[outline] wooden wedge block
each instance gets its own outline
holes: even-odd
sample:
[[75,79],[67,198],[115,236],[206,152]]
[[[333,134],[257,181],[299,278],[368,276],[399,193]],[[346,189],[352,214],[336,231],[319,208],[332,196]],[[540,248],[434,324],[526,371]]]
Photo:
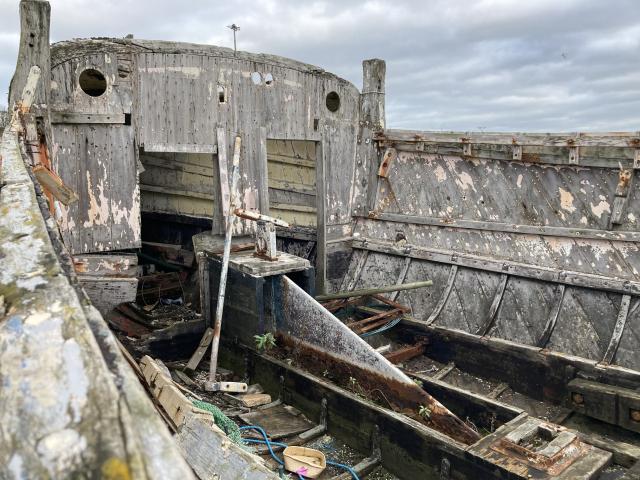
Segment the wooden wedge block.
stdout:
[[229,402],[242,407],[252,408],[264,405],[271,403],[271,397],[269,394],[259,393],[247,393],[243,394],[233,395],[225,394],[224,396],[225,400],[228,400]]
[[269,394],[259,393],[250,393],[238,395],[235,397],[239,400],[241,405],[250,408],[268,404],[271,403],[271,397]]

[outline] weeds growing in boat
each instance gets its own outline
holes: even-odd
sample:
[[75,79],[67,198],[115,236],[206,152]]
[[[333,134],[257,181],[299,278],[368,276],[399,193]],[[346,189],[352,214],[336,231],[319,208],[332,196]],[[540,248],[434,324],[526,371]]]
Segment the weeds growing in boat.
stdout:
[[420,417],[427,420],[430,418],[431,414],[431,410],[427,406],[421,405],[419,408],[418,413]]
[[262,335],[255,335],[254,338],[257,350],[262,351],[268,352],[272,348],[276,347],[276,341],[274,336],[270,331]]

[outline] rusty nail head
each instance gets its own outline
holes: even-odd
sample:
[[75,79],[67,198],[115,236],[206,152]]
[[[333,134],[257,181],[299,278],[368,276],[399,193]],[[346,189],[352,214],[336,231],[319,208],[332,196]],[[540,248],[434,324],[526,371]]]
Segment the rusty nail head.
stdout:
[[582,394],[578,393],[572,393],[572,399],[573,403],[580,405],[582,405],[584,402],[584,398]]
[[633,421],[637,422],[640,422],[640,410],[632,409],[630,409],[630,417]]

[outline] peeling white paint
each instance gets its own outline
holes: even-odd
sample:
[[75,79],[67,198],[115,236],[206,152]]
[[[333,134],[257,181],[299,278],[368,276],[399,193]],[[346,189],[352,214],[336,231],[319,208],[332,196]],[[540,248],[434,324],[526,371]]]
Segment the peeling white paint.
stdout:
[[576,208],[573,204],[574,198],[571,192],[567,191],[560,187],[559,190],[560,198],[560,202],[561,208],[571,213],[575,212]]
[[591,210],[596,217],[601,218],[602,214],[605,212],[611,213],[610,206],[610,205],[606,200],[602,199],[597,205],[590,203]]
[[518,188],[521,188],[522,181],[523,179],[523,175],[521,174],[519,174],[516,181],[516,184]]
[[446,171],[444,169],[441,165],[439,165],[435,168],[434,173],[439,184],[445,181],[446,181],[447,177]]
[[85,228],[98,225],[107,225],[109,218],[109,203],[104,193],[104,178],[101,178],[95,188],[98,190],[98,194],[97,199],[95,194],[91,179],[90,173],[88,170],[86,173],[87,186],[87,190],[89,197],[89,209],[87,213],[88,219],[82,224]]
[[199,78],[203,70],[199,67],[175,66],[163,66],[161,67],[141,67],[139,70],[144,73],[165,73],[169,72],[176,73],[181,73],[188,77],[193,78]]

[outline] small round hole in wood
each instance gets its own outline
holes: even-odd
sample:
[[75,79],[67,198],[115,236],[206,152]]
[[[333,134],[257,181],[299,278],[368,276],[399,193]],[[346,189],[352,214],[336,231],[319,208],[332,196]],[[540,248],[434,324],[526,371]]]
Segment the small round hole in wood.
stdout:
[[107,82],[105,76],[99,71],[95,69],[86,69],[79,75],[79,84],[82,90],[88,95],[94,97],[98,97],[105,93],[107,86]]

